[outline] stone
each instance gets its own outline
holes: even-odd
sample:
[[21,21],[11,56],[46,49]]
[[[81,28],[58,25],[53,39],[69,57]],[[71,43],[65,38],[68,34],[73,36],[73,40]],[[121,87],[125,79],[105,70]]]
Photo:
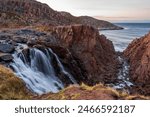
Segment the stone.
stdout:
[[14,37],[14,39],[13,40],[17,43],[27,43],[28,39],[24,37],[21,37],[17,36],[19,37]]
[[0,35],[0,40],[10,40],[11,39],[11,35],[1,34]]
[[[94,28],[90,26],[78,25],[75,25],[71,26],[62,26],[52,27],[48,30],[51,34],[55,36],[57,40],[57,46],[60,46],[68,49],[78,65],[84,77],[84,79],[79,79],[84,82],[85,82],[90,85],[93,85],[101,82],[102,83],[112,83],[116,79],[117,67],[117,58],[112,42],[107,39],[104,35],[99,35],[99,31]],[[44,45],[48,46],[51,44],[46,42],[45,43]],[[70,68],[68,69],[74,69],[72,68],[74,67]],[[59,51],[57,54],[59,55]],[[68,63],[70,62],[69,60]]]
[[28,46],[32,46],[36,45],[36,40],[32,39],[30,40],[28,40],[27,44]]
[[14,51],[15,49],[16,48],[12,45],[8,44],[0,44],[0,52],[6,53],[10,53]]
[[150,33],[148,33],[148,34],[138,39],[135,39],[127,48],[124,52],[124,56],[127,58],[128,58],[130,65],[130,76],[133,82],[134,82],[136,86],[135,90],[141,94],[146,95],[150,95]]
[[1,53],[0,54],[0,61],[9,62],[13,60],[13,56],[11,54]]

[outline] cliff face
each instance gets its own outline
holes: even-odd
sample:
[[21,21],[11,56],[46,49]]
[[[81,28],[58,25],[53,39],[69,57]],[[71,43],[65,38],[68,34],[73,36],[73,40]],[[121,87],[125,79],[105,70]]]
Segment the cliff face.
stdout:
[[124,52],[124,55],[129,59],[130,65],[131,66],[130,69],[130,75],[132,80],[136,83],[137,87],[137,91],[141,93],[142,94],[146,95],[150,95],[150,33],[149,33],[143,37],[140,38],[133,41],[127,48]]
[[[90,26],[78,25],[74,25],[72,26],[62,26],[48,27],[48,29],[43,32],[44,31],[39,31],[28,29],[18,29],[14,30],[2,31],[0,34],[1,34],[0,39],[4,41],[4,42],[8,44],[2,44],[0,45],[0,49],[4,52],[8,51],[8,48],[7,50],[5,49],[9,47],[9,51],[13,51],[20,47],[17,47],[18,43],[22,43],[26,44],[30,47],[41,48],[41,49],[49,47],[50,48],[57,54],[62,61],[64,65],[73,75],[78,82],[81,83],[83,82],[90,85],[94,85],[101,82],[102,83],[111,83],[115,82],[116,78],[117,70],[117,58],[112,42],[107,39],[104,35],[99,35],[99,34],[98,30]],[[13,58],[9,55],[6,56],[3,52],[1,56],[0,55],[1,60],[0,62],[3,63],[5,56],[5,61],[7,60],[11,61]],[[57,71],[57,66],[56,69]]]
[[97,20],[93,18],[89,17],[75,17],[68,13],[63,12],[59,12],[55,11],[45,4],[43,4],[34,0],[0,0],[0,24],[1,22],[0,26],[3,27],[10,27],[23,26],[35,25],[68,25],[79,24],[90,25],[97,28],[117,29],[121,29],[121,28],[110,23],[105,21]]
[[112,42],[106,39],[107,38],[103,35],[99,35],[99,31],[90,26],[76,25],[73,26],[64,26],[52,27],[46,30],[53,35],[54,35],[57,40],[59,46],[63,46],[64,48],[68,48],[72,54],[74,58],[78,59],[78,63],[80,63],[81,67],[85,71],[87,79],[88,84],[92,85],[101,82],[108,83],[112,82],[116,79],[117,67],[117,58]]

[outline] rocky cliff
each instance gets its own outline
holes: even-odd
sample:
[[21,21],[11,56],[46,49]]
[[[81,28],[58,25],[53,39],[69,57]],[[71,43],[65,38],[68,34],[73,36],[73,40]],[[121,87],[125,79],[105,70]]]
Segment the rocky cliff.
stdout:
[[97,28],[100,28],[105,29],[103,28],[110,29],[123,29],[119,27],[112,24],[108,22],[99,20],[89,17],[77,17],[70,15],[72,14],[62,12],[58,12],[50,8],[48,5],[44,4],[41,3],[34,0],[0,0],[0,26],[3,27],[12,27],[25,26],[29,26],[34,24],[39,25],[68,25],[79,24],[90,25]]
[[16,77],[11,70],[0,65],[0,100],[7,100],[5,99],[12,100],[16,100],[35,99],[46,99],[53,100],[59,99],[63,100],[68,99],[98,99],[96,100],[103,99],[103,100],[110,99],[129,99],[133,100],[138,99],[148,99],[150,98],[138,95],[129,95],[125,93],[121,93],[116,91],[116,90],[109,88],[106,87],[102,85],[97,85],[93,87],[89,87],[83,84],[81,85],[83,86],[71,86],[60,92],[55,94],[54,93],[50,93],[39,96],[36,95],[30,92],[29,91],[25,86],[25,85],[22,80],[19,79],[21,78]]
[[146,95],[150,95],[150,33],[148,33],[148,34],[138,39],[136,39],[130,44],[129,45],[125,51],[124,50],[124,55],[129,59],[130,67],[130,76],[133,81],[133,82],[137,83],[135,84],[136,86],[135,90],[142,94]]
[[101,82],[108,83],[112,82],[116,79],[117,67],[117,58],[112,42],[107,39],[104,35],[99,35],[99,31],[90,26],[79,25],[76,25],[72,26],[63,26],[53,27],[46,30],[55,36],[55,38],[59,39],[56,41],[59,42],[59,45],[69,49],[73,56],[73,57],[77,59],[81,66],[84,71],[86,71],[86,80],[88,83],[89,84],[95,84]]
[[[31,53],[36,62],[36,67],[39,67],[40,73],[49,73],[51,68],[55,77],[58,78],[58,82],[51,82],[59,89],[67,88],[57,93],[50,93],[38,96],[29,92],[23,81],[18,78],[10,71],[4,67],[0,65],[0,98],[3,99],[149,99],[141,96],[129,96],[128,94],[117,92],[117,91],[102,85],[95,85],[100,83],[113,85],[118,81],[117,77],[118,71],[118,58],[113,46],[112,42],[103,35],[99,34],[99,31],[95,28],[106,29],[120,29],[120,28],[108,22],[95,19],[87,16],[75,17],[68,13],[55,11],[45,4],[43,4],[34,0],[0,0],[0,26],[5,29],[0,29],[0,64],[9,67],[16,72],[12,65],[14,57],[19,58],[24,66],[35,67],[31,65],[33,61],[31,63]],[[128,60],[130,64],[130,76],[134,85],[133,89],[131,91],[145,95],[150,95],[150,87],[149,83],[150,73],[149,74],[150,68],[149,64],[150,60],[150,55],[149,51],[150,47],[150,34],[147,35],[139,39],[133,41],[124,52],[124,55]],[[31,79],[28,79],[31,85],[42,83],[41,79],[33,83]],[[46,67],[45,58],[50,66],[43,70],[43,62]],[[73,84],[77,83],[81,86],[73,86],[65,88]],[[57,86],[63,82],[63,87]],[[86,85],[91,85],[94,87],[88,87]],[[82,83],[86,83],[83,87]],[[19,62],[15,64],[20,64],[20,60]],[[36,59],[37,56],[40,59]],[[35,54],[37,54],[35,58]],[[40,89],[44,91],[46,90]]]
[[[70,26],[62,26],[50,27],[45,30],[41,31],[38,31],[41,29],[16,29],[10,30],[12,29],[1,31],[0,34],[0,40],[4,42],[0,45],[0,49],[1,53],[0,60],[1,63],[7,63],[7,61],[11,61],[13,59],[11,55],[10,54],[19,48],[21,47],[17,46],[22,43],[27,45],[31,47],[39,48],[43,50],[43,48],[51,48],[60,58],[68,70],[70,70],[79,83],[83,82],[90,85],[94,85],[101,82],[106,84],[115,82],[117,74],[117,65],[118,63],[117,56],[114,49],[112,42],[107,39],[104,35],[99,35],[99,34],[98,30],[90,26],[78,25],[74,25]],[[28,54],[28,51],[24,53]],[[55,69],[57,70],[57,65]],[[25,55],[28,56],[30,55]]]

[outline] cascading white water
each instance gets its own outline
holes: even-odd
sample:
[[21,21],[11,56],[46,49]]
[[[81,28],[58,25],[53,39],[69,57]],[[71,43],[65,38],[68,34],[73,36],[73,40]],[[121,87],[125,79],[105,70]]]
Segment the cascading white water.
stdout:
[[22,52],[20,53],[14,54],[14,58],[13,62],[10,66],[12,67],[16,74],[18,76],[24,81],[29,89],[38,94],[42,94],[46,93],[51,92],[55,93],[64,88],[63,82],[58,78],[53,67],[51,59],[51,55],[48,53],[51,52],[57,61],[58,65],[63,73],[69,77],[72,82],[72,83],[76,83],[76,82],[72,76],[65,70],[63,66],[59,60],[58,56],[50,49],[46,49],[46,53],[45,53],[38,49],[33,48],[29,50],[30,55],[29,57],[30,61],[27,60],[27,59]]
[[76,80],[74,79],[72,75],[67,72],[60,61],[59,60],[58,56],[50,49],[48,49],[55,57],[58,63],[59,67],[60,68],[62,73],[63,73],[67,76],[68,76],[71,81],[75,84],[77,84]]
[[130,82],[129,75],[129,67],[130,67],[126,60],[124,59],[120,56],[118,56],[118,59],[119,61],[122,65],[120,69],[119,68],[118,77],[117,76],[119,83],[118,83],[113,87],[116,89],[121,89],[128,88],[134,85],[132,84],[134,83]]

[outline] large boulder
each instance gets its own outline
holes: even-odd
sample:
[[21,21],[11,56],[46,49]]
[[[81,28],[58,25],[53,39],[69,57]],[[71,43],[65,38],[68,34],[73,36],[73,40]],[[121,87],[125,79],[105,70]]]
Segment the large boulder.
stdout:
[[14,51],[15,49],[16,48],[12,45],[8,44],[0,44],[0,52],[6,53],[10,53]]
[[150,33],[148,33],[148,34],[140,38],[133,41],[127,48],[124,52],[124,55],[129,59],[130,65],[130,76],[133,81],[137,87],[136,86],[137,91],[141,93],[142,94],[146,95],[150,95]]
[[4,53],[0,53],[0,63],[1,61],[8,62],[9,62],[13,60],[13,56],[10,54]]
[[[68,48],[71,53],[73,57],[77,62],[79,66],[80,69],[82,69],[82,72],[86,78],[86,81],[85,79],[81,81],[85,82],[90,85],[93,85],[100,82],[107,83],[111,83],[115,81],[116,80],[117,64],[117,59],[116,55],[112,42],[107,39],[106,38],[104,35],[99,35],[99,31],[94,28],[90,26],[79,25],[75,25],[73,26],[66,26],[50,27],[47,31],[56,38],[57,46],[61,46],[65,48]],[[48,46],[51,44],[49,43],[45,43],[46,46]],[[40,42],[41,43],[43,40],[40,41]]]

